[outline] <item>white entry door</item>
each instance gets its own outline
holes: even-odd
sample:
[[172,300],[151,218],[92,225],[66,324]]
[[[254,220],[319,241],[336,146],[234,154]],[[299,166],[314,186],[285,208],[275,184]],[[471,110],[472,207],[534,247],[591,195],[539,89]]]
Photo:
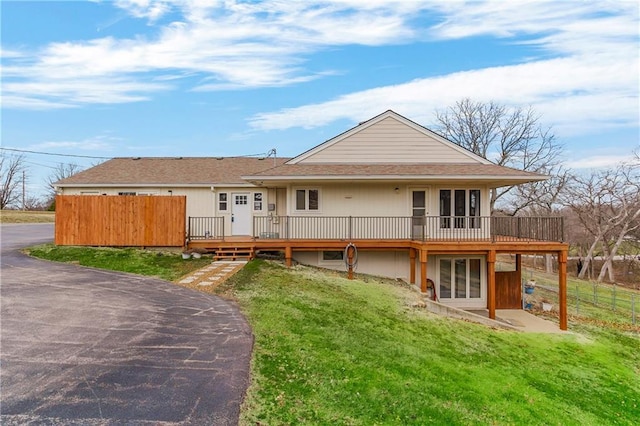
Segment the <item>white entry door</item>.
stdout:
[[426,235],[426,220],[425,218],[428,214],[428,191],[425,189],[413,189],[411,192],[411,209],[413,227],[412,234],[412,238],[417,239],[423,239]]
[[248,193],[234,193],[232,196],[232,235],[251,235],[251,213],[249,200],[250,194]]

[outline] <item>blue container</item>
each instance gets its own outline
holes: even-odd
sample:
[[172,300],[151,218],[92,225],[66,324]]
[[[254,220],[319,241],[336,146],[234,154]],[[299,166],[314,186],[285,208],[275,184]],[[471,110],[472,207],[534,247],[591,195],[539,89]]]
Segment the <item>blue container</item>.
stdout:
[[525,293],[528,294],[533,294],[534,290],[534,288],[532,287],[525,287]]

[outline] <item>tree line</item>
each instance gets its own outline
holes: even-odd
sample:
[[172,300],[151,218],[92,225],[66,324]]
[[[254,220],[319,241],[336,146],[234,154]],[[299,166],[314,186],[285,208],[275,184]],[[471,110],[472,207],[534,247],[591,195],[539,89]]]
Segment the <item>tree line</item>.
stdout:
[[436,113],[437,129],[448,139],[471,151],[500,165],[548,175],[549,179],[522,185],[492,189],[491,195],[491,215],[532,216],[564,216],[566,220],[565,239],[572,247],[573,252],[580,257],[578,277],[583,278],[591,271],[595,255],[600,255],[604,261],[598,274],[592,278],[602,282],[606,277],[611,283],[615,281],[613,262],[619,254],[623,244],[635,251],[636,256],[640,251],[640,148],[634,152],[631,160],[610,167],[579,173],[566,169],[561,160],[564,146],[558,141],[550,128],[542,127],[539,115],[531,108],[511,108],[491,102],[485,103],[464,99],[447,109]]
[[24,154],[7,154],[3,149],[0,153],[0,209],[45,210],[53,209],[56,195],[55,184],[58,181],[72,176],[83,169],[78,165],[70,163],[59,163],[45,179],[46,193],[44,196],[29,195],[25,188],[29,177],[27,164]]

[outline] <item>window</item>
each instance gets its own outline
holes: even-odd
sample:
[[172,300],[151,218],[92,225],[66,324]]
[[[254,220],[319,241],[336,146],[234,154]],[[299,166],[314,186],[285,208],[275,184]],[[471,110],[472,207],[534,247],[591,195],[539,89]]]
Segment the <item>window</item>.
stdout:
[[451,190],[440,190],[440,228],[451,228]]
[[440,192],[440,227],[443,228],[459,228],[480,228],[480,190],[476,189],[467,190],[463,189],[449,190],[451,189],[442,189]]
[[295,202],[296,210],[301,211],[319,211],[319,189],[296,189]]
[[422,191],[412,191],[412,217],[421,217],[425,216],[426,212],[426,193],[423,189]]
[[465,218],[464,218],[466,211],[466,196],[465,198],[466,190],[455,190],[454,195],[454,210],[456,218],[455,221],[455,228],[465,228]]
[[248,195],[235,195],[234,200],[235,205],[248,205]]
[[469,214],[468,212],[469,218],[469,228],[480,228],[480,190],[475,190],[469,190]]
[[129,192],[126,191],[122,192],[118,192],[118,195],[125,196],[135,196],[136,194],[136,192]]
[[440,258],[438,263],[439,271],[439,295],[440,299],[479,299],[482,297],[481,284],[481,278],[482,270],[481,259],[477,257],[471,258]]
[[254,204],[253,209],[256,211],[261,211],[262,209],[263,203],[262,205],[263,195],[262,193],[254,193]]
[[452,262],[451,259],[441,259],[440,262],[440,280],[439,278],[440,293],[439,297],[442,299],[447,299],[451,298],[451,290],[452,286],[451,279],[451,266]]
[[228,195],[227,193],[219,193],[218,196],[218,207],[219,211],[226,211],[228,207],[228,202],[227,204],[228,197],[227,199]]
[[342,251],[323,251],[322,254],[322,260],[325,261],[342,261],[344,257],[344,252]]

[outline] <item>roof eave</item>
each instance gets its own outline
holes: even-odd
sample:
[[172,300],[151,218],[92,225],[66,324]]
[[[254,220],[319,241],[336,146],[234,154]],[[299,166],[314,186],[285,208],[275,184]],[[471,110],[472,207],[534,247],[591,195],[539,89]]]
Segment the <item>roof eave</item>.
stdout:
[[243,176],[242,178],[250,182],[256,182],[261,183],[267,181],[271,182],[300,181],[400,181],[464,181],[505,182],[505,185],[521,184],[530,182],[547,180],[549,178],[543,175],[535,176],[526,176],[522,175],[518,176],[490,175],[329,175],[299,175],[295,176]]
[[55,188],[80,188],[93,187],[110,188],[133,187],[139,187],[143,188],[154,187],[183,187],[187,188],[208,187],[254,187],[255,185],[249,182],[239,182],[235,183],[221,182],[199,183],[141,183],[130,182],[126,183],[72,183],[54,184]]

